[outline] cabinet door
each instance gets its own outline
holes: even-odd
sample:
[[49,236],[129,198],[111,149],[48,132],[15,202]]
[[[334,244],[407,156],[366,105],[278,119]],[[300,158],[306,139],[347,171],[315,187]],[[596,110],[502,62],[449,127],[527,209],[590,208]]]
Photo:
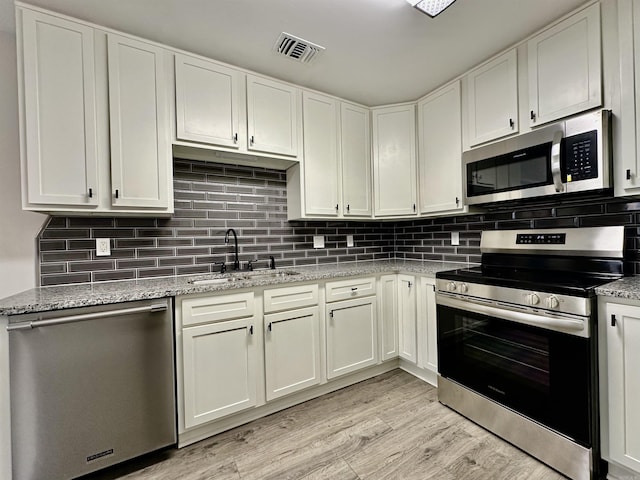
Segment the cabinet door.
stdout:
[[435,287],[432,280],[425,278],[419,278],[418,283],[419,292],[418,299],[417,332],[417,357],[418,367],[437,372],[437,331],[436,310]]
[[176,130],[177,139],[235,148],[239,146],[239,94],[241,76],[240,72],[220,65],[180,54],[176,54],[175,58],[176,104]]
[[458,81],[419,101],[418,106],[419,168],[420,188],[419,192],[421,213],[433,213],[458,210],[462,208],[462,144],[460,92],[460,85]]
[[343,301],[327,305],[327,316],[326,320],[327,330],[327,378],[331,379],[376,364],[378,360],[377,335],[376,300],[374,296],[360,299]]
[[517,62],[517,51],[513,49],[468,74],[466,78],[466,86],[467,96],[466,109],[468,132],[468,144],[472,146],[518,132]]
[[407,275],[398,275],[398,312],[399,334],[399,355],[400,357],[413,363],[417,363],[417,322],[415,277]]
[[247,93],[248,149],[258,151],[297,157],[298,153],[297,137],[299,117],[298,112],[298,101],[299,91],[291,86],[252,75],[247,75]]
[[305,210],[308,215],[337,216],[339,212],[339,186],[338,117],[339,113],[337,101],[329,97],[311,93],[303,92],[303,99],[304,163],[304,184]]
[[395,275],[383,275],[380,279],[380,292],[379,296],[380,300],[380,340],[382,352],[381,357],[382,361],[398,357],[398,303],[397,276]]
[[256,405],[256,344],[254,337],[253,318],[214,323],[186,328],[182,331],[183,345],[184,393],[185,427],[190,428]]
[[29,203],[80,206],[97,206],[99,197],[98,186],[94,40],[93,28],[55,17],[27,10],[20,10],[21,16],[24,109],[23,113],[27,190],[26,199]]
[[342,210],[343,216],[354,217],[370,217],[372,213],[371,170],[370,114],[368,109],[345,103],[341,103],[341,137],[342,185],[342,195],[343,201]]
[[620,70],[620,120],[615,124],[620,138],[619,145],[619,153],[615,155],[614,170],[614,190],[616,196],[624,196],[638,193],[640,188],[640,156],[638,146],[638,138],[640,138],[640,95],[637,94],[640,90],[640,4],[633,0],[618,0],[618,15]]
[[109,99],[110,115],[112,203],[114,207],[145,207],[168,208],[171,196],[169,192],[172,187],[170,180],[172,158],[170,149],[166,83],[164,79],[163,50],[153,45],[112,34],[108,34]]
[[265,357],[266,397],[267,401],[319,384],[321,380],[320,365],[319,316],[318,307],[310,307],[302,309],[265,315]]
[[415,109],[414,105],[383,108],[373,110],[373,140],[375,215],[380,216],[416,214],[416,162]]
[[[606,322],[608,402],[609,426],[609,459],[640,473],[640,408],[640,371],[638,367],[640,363],[640,307],[624,305],[607,304],[605,309],[606,313],[606,319],[600,319]],[[611,321],[614,315],[615,322]]]
[[598,106],[602,105],[601,70],[600,4],[596,3],[531,39],[528,44],[530,126],[534,126],[551,121]]

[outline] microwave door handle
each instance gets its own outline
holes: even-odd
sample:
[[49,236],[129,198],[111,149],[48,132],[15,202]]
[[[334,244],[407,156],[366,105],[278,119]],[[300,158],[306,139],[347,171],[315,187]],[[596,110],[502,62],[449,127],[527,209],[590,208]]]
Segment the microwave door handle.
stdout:
[[564,132],[560,131],[555,132],[551,149],[551,171],[552,177],[556,192],[564,192],[564,186],[562,182],[561,171],[561,164],[560,160],[561,148],[561,142],[563,137],[563,133]]

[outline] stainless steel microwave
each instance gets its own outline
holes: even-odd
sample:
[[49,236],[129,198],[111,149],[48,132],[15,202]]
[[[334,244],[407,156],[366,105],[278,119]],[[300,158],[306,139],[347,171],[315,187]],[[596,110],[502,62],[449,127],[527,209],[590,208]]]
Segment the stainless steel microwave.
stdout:
[[543,127],[524,134],[465,152],[462,157],[465,175],[465,198],[467,205],[487,204],[497,202],[580,192],[593,192],[604,191],[612,187],[611,174],[611,110],[598,110]]

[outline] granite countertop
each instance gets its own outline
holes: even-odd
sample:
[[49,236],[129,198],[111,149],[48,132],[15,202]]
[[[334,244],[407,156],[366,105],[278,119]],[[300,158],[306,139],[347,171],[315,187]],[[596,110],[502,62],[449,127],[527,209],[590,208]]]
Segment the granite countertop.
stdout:
[[[440,271],[468,267],[470,264],[432,261],[392,260],[353,262],[336,264],[286,268],[278,269],[277,272],[296,272],[291,275],[273,275],[273,270],[255,270],[251,278],[241,278],[249,272],[233,273],[169,277],[123,281],[104,282],[35,288],[0,300],[0,316],[5,316],[81,307],[111,304],[123,302],[229,290],[344,277],[386,273],[412,273],[431,276]],[[219,277],[236,277],[235,281],[198,285],[191,283],[195,280]]]
[[640,300],[640,276],[629,276],[603,285],[596,288],[596,294],[600,296],[605,296],[621,298],[632,300]]

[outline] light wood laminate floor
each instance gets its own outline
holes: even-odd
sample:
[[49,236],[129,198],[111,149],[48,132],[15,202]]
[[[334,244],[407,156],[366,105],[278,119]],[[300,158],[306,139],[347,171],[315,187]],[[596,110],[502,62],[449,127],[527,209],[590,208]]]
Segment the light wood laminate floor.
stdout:
[[260,419],[179,450],[174,450],[116,467],[103,474],[91,476],[92,479],[189,480],[213,479],[218,480],[290,479],[373,480],[388,479],[489,480],[551,480],[565,478],[553,470],[439,403],[436,389],[400,369],[388,373]]

